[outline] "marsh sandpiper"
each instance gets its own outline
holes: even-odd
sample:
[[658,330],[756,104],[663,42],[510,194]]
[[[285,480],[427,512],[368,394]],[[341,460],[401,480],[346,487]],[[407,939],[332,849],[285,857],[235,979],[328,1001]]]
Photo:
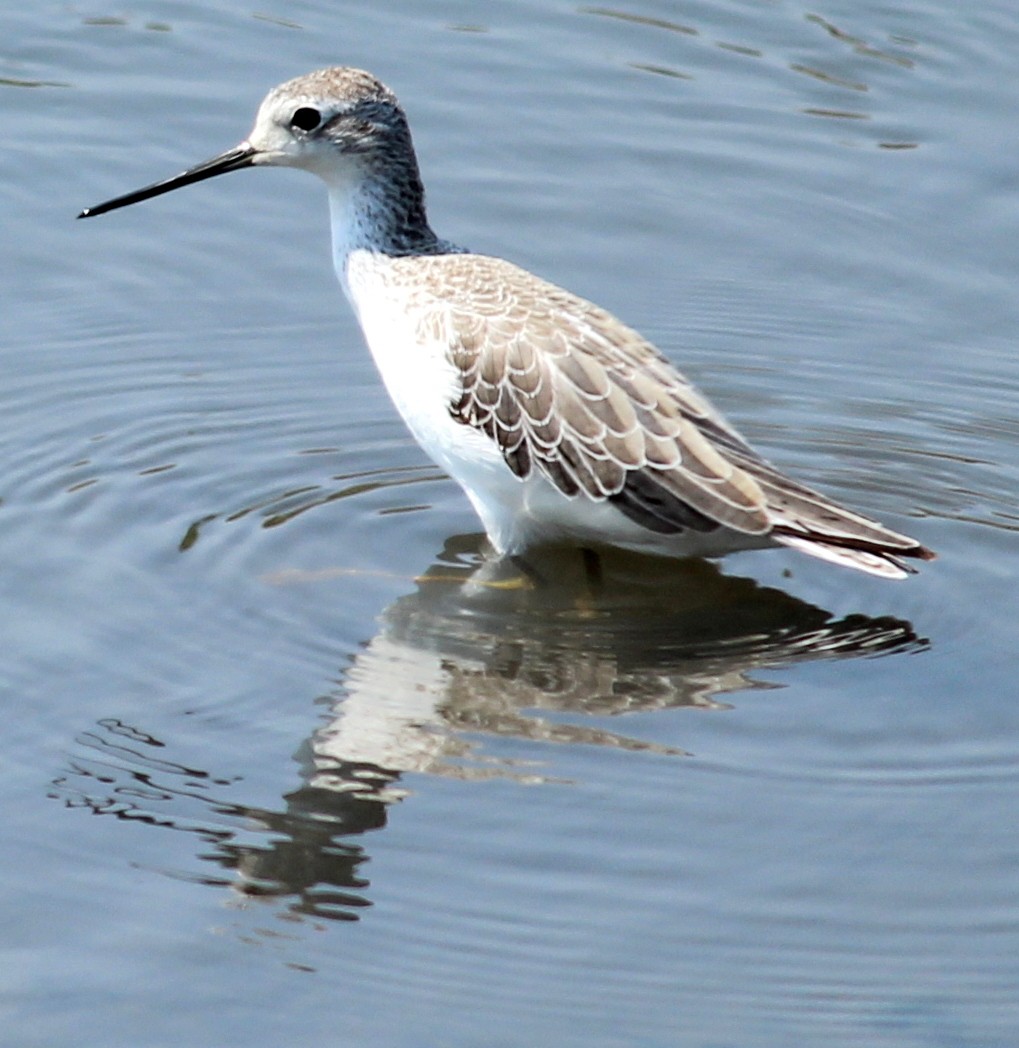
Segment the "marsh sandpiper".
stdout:
[[500,258],[469,252],[435,236],[426,217],[423,187],[405,113],[393,93],[368,72],[338,66],[296,78],[273,89],[262,103],[250,135],[241,144],[176,176],[84,210],[78,217],[97,215],[224,173],[256,166],[297,167],[318,175],[328,187],[334,267],[389,393],[411,432],[430,457],[463,487],[498,553],[517,554],[541,544],[608,545],[664,556],[715,556],[742,549],[782,546],[886,578],[905,578],[908,558],[930,560],[935,555],[916,540],[885,528],[789,478],[760,456],[652,344],[609,312]]

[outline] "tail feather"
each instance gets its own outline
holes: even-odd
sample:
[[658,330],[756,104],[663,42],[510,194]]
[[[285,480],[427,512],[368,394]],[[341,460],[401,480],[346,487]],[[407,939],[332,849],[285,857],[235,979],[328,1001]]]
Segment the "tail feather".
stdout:
[[828,543],[821,538],[795,535],[777,530],[772,534],[776,541],[802,552],[828,562],[855,569],[884,578],[901,580],[917,572],[914,568],[901,560],[900,556],[915,556],[925,560],[934,559],[934,553],[917,543],[914,550],[896,550],[896,555],[890,552]]
[[785,476],[765,461],[756,461],[743,455],[739,464],[749,471],[762,489],[773,525],[770,535],[775,541],[818,558],[885,578],[902,579],[917,572],[901,558],[933,560],[936,554],[912,538],[894,531],[871,519],[839,505],[820,493]]

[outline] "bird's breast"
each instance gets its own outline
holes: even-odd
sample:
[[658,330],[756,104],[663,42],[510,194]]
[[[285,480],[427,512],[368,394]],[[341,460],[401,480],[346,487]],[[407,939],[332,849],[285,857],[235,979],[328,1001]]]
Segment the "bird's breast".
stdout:
[[424,304],[414,285],[395,278],[385,259],[358,256],[356,252],[347,261],[343,283],[362,330],[366,342],[391,399],[418,443],[441,467],[465,484],[464,471],[476,468],[509,472],[492,440],[453,419],[451,408],[459,399],[462,387],[461,376],[452,361],[441,315],[442,305]]

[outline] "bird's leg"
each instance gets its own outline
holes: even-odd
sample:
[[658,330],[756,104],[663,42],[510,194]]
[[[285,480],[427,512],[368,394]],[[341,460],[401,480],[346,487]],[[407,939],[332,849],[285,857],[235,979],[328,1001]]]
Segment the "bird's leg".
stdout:
[[591,595],[595,596],[600,592],[603,585],[603,573],[601,557],[595,550],[585,546],[580,548],[587,584]]
[[530,588],[540,588],[548,585],[548,578],[541,572],[521,554],[509,554],[508,559],[521,573],[526,581],[530,584]]

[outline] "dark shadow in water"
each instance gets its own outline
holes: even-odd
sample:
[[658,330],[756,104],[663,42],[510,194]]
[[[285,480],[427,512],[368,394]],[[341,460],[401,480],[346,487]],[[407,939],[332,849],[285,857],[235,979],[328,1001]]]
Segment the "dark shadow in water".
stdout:
[[[325,698],[329,714],[298,752],[301,783],[274,811],[227,798],[244,789],[242,780],[173,762],[167,744],[121,722],[104,721],[82,736],[51,794],[69,806],[195,835],[204,845],[198,856],[223,872],[196,877],[204,883],[229,886],[243,896],[286,899],[289,912],[352,921],[369,902],[360,868],[368,856],[359,837],[385,827],[390,804],[406,795],[398,780],[407,772],[481,779],[497,776],[529,783],[549,781],[536,767],[486,753],[486,739],[497,736],[557,743],[579,743],[681,756],[683,751],[619,732],[591,720],[645,710],[693,706],[724,708],[719,695],[778,685],[754,680],[752,672],[799,662],[919,651],[928,646],[904,620],[853,615],[838,619],[822,609],[747,579],[727,577],[707,562],[667,562],[612,553],[601,561],[598,579],[576,551],[549,552],[529,564],[525,575],[514,564],[481,562],[475,537],[461,537],[449,542],[440,559],[380,616],[380,629],[350,660],[336,690]],[[323,584],[323,576],[291,575],[286,584]]]

